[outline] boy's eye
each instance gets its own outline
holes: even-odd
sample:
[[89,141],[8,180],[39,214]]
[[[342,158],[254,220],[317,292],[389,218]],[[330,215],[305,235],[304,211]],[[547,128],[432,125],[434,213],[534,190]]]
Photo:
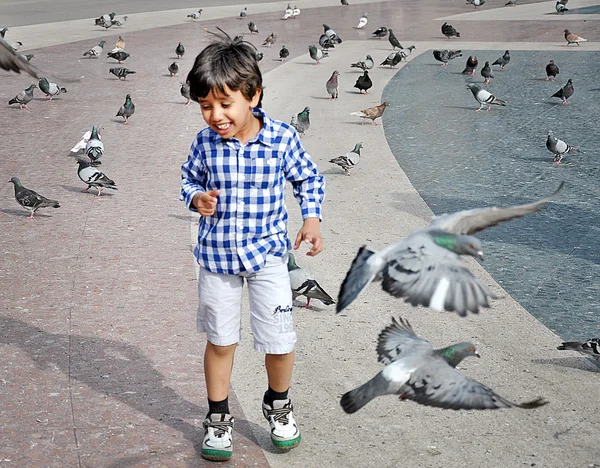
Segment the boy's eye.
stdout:
[[230,105],[230,103],[222,103],[222,107],[224,108],[228,108]]
[[205,105],[200,107],[202,108],[200,109],[205,110],[210,110],[210,106],[207,106]]

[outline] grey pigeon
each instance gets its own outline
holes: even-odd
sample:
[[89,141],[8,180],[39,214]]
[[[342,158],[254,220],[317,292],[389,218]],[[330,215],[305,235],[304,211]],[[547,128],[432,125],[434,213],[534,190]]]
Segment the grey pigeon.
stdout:
[[506,50],[502,56],[492,63],[492,67],[494,65],[500,65],[501,67],[500,71],[504,71],[505,66],[510,62],[510,54],[509,50]]
[[134,114],[135,110],[135,106],[131,99],[131,95],[127,93],[126,97],[125,102],[120,108],[116,116],[122,116],[125,120],[124,124],[129,124],[128,119]]
[[83,158],[78,158],[78,175],[81,180],[89,186],[82,192],[87,192],[91,187],[95,187],[97,190],[97,195],[101,196],[102,190],[106,188],[114,190],[118,190],[114,181],[109,178]]
[[462,74],[467,74],[473,76],[476,69],[478,65],[478,61],[476,56],[469,56],[467,60],[465,68],[462,72]]
[[168,67],[168,71],[169,71],[171,77],[176,76],[176,75],[179,71],[179,66],[176,62],[172,62]]
[[180,92],[183,97],[187,99],[186,106],[189,106],[191,100],[189,84],[185,83],[182,82],[181,85]]
[[282,62],[283,61],[284,61],[289,57],[290,53],[286,46],[284,45],[283,44],[281,50],[280,48],[279,56]]
[[6,33],[7,31],[8,33],[8,28],[5,27],[0,30],[0,37],[3,38],[5,37]]
[[361,95],[363,90],[366,94],[368,94],[368,88],[369,90],[372,86],[372,82],[369,76],[369,73],[366,69],[363,73],[363,75],[358,77],[354,86],[355,88],[359,89],[359,92]]
[[469,88],[473,94],[474,98],[480,103],[480,107],[475,111],[480,111],[486,104],[488,112],[491,108],[491,104],[492,105],[506,106],[506,102],[503,100],[498,98],[486,90],[482,88],[476,83],[468,83],[466,88]]
[[394,34],[393,29],[390,28],[389,30],[389,34],[388,39],[393,48],[394,51],[396,47],[400,49],[402,49],[403,48],[399,41]]
[[203,10],[201,9],[198,10],[198,11],[187,15],[187,17],[191,18],[192,20],[193,21],[194,21],[200,18]]
[[56,208],[61,207],[58,201],[46,198],[32,190],[25,188],[17,177],[12,177],[9,182],[14,183],[15,199],[19,204],[30,212],[30,216],[27,218],[33,218],[35,213],[41,208],[51,207]]
[[345,155],[336,157],[336,158],[330,160],[329,162],[337,165],[341,167],[344,171],[346,175],[350,176],[349,168],[350,169],[358,164],[360,160],[360,151],[363,147],[361,141],[354,146],[353,150]]
[[128,18],[129,17],[125,15],[118,18],[114,19],[111,21],[111,25],[114,26],[120,27],[124,26]]
[[557,1],[555,5],[555,9],[557,14],[565,14],[563,13],[570,10],[567,8],[566,7],[566,1],[559,1],[561,0]]
[[300,135],[304,135],[307,130],[309,129],[310,125],[310,108],[307,106],[298,114],[295,121],[293,119],[291,125],[294,126]]
[[244,9],[240,11],[239,18],[245,18],[247,15],[247,7],[244,7]]
[[372,33],[373,36],[378,38],[380,39],[384,37],[388,34],[388,29],[385,27],[380,27]]
[[371,107],[357,112],[352,112],[350,115],[358,116],[362,118],[361,125],[365,124],[364,123],[365,119],[371,119],[374,125],[378,125],[374,120],[382,116],[385,110],[389,105],[388,100],[379,105]]
[[181,58],[185,53],[185,48],[181,42],[179,42],[175,50],[175,51],[177,58]]
[[380,65],[381,66],[389,66],[394,69],[396,65],[401,62],[401,61],[403,57],[399,50],[398,52],[393,52],[390,54],[388,56]]
[[293,253],[289,253],[288,262],[288,271],[290,279],[292,294],[294,301],[298,296],[303,296],[307,298],[307,304],[301,308],[309,308],[311,299],[318,299],[326,305],[330,305],[335,303],[335,300],[323,290],[314,277],[308,272],[297,266]]
[[264,41],[262,45],[265,46],[270,47],[275,43],[277,39],[277,36],[274,32],[270,33]]
[[560,89],[550,97],[556,97],[562,99],[562,103],[563,105],[567,105],[567,99],[571,97],[573,95],[574,91],[573,83],[572,79],[569,79],[563,88]]
[[50,98],[46,101],[51,101],[56,96],[62,93],[67,93],[66,88],[58,86],[56,83],[50,82],[45,77],[41,77],[38,83],[39,89]]
[[342,43],[342,39],[337,35],[335,31],[326,24],[323,24],[324,32],[331,41],[336,44],[340,44]]
[[258,34],[259,33],[258,26],[252,21],[250,21],[247,25],[249,30],[251,34],[256,33]]
[[309,44],[309,54],[311,58],[315,61],[315,65],[319,64],[321,59],[325,57],[329,57],[327,52],[317,48],[316,46],[311,44],[310,46]]
[[448,38],[453,37],[460,37],[460,33],[451,25],[446,22],[442,25],[441,30],[442,34]]
[[474,5],[474,9],[477,9],[477,7],[482,6],[485,2],[485,0],[467,0],[467,4],[471,4]]
[[112,52],[112,51],[107,54],[107,56],[116,59],[119,63],[120,64],[130,56],[131,55],[123,50],[118,50],[120,51]]
[[120,80],[125,80],[128,74],[135,74],[136,72],[125,67],[115,67],[109,69],[109,72],[114,75]]
[[600,338],[595,338],[585,341],[580,341],[564,342],[556,348],[559,350],[570,350],[579,352],[587,356],[593,357],[596,361],[600,362]]
[[95,19],[95,25],[98,25],[104,27],[108,29],[112,26],[112,20],[113,20],[115,16],[115,12],[110,12],[112,13],[105,14]]
[[367,55],[364,61],[359,61],[355,63],[351,64],[351,68],[359,68],[364,71],[364,70],[368,70],[372,69],[374,65],[374,61],[370,55]]
[[486,61],[484,66],[481,70],[481,74],[484,78],[484,84],[489,84],[490,78],[494,78],[494,75],[492,74],[492,70],[488,61]]
[[567,42],[567,46],[574,43],[579,46],[580,42],[587,42],[588,40],[573,33],[572,33],[567,29],[564,30],[564,35],[565,39]]
[[264,55],[262,52],[257,52],[256,54],[256,58],[257,62],[259,62],[263,59]]
[[560,164],[565,154],[570,154],[577,153],[578,149],[569,145],[563,141],[559,139],[554,136],[552,131],[548,131],[546,146],[549,151],[554,154],[553,162],[556,164]]
[[434,50],[433,53],[434,58],[439,61],[442,62],[442,66],[448,66],[450,60],[462,56],[461,50],[452,51],[444,49],[445,50]]
[[348,6],[349,4],[347,0],[339,0],[341,1],[341,5],[344,6]]
[[403,57],[401,58],[406,59],[412,52],[416,47],[413,45],[410,46],[406,48],[403,48],[399,51],[397,52]]
[[342,312],[374,279],[383,280],[382,288],[395,297],[402,297],[414,306],[421,305],[437,310],[454,311],[464,317],[468,312],[478,313],[480,307],[489,307],[488,298],[496,298],[489,288],[469,271],[460,259],[460,255],[468,255],[478,258],[483,256],[480,240],[472,234],[506,221],[533,213],[549,202],[563,187],[563,182],[554,194],[535,202],[503,208],[493,207],[479,208],[434,216],[429,226],[414,231],[407,238],[396,242],[377,252],[361,247],[341,286],[336,312]]
[[558,75],[560,70],[558,66],[554,63],[554,60],[550,60],[550,61],[546,66],[545,70],[547,75],[546,81],[553,80],[551,81],[556,81],[556,75]]
[[516,6],[517,2],[517,0],[510,0],[503,6],[514,6],[512,7]]
[[33,91],[37,86],[36,84],[32,84],[27,88],[20,92],[12,99],[8,103],[9,105],[14,104],[19,104],[21,110],[25,109],[30,110],[30,108],[26,105],[33,99]]
[[105,46],[106,41],[102,40],[98,44],[87,51],[83,53],[83,56],[94,57],[99,57],[103,50],[104,44]]
[[104,153],[104,145],[99,135],[97,126],[93,126],[92,128],[90,137],[86,145],[85,154],[90,158],[92,166],[96,166],[101,164],[100,159]]
[[328,93],[330,96],[330,100],[335,99],[337,99],[339,94],[339,83],[338,79],[339,73],[336,69],[332,74],[330,78],[326,83],[326,89]]
[[15,41],[10,44],[10,46],[15,52],[20,49],[23,45],[24,44],[20,41]]
[[480,357],[473,343],[465,342],[457,343],[441,349],[434,349],[430,342],[417,336],[407,320],[392,318],[392,323],[380,333],[377,347],[378,361],[385,365],[384,369],[366,383],[342,396],[340,403],[345,413],[354,413],[376,397],[384,395],[399,395],[401,400],[411,400],[423,405],[456,410],[488,410],[515,407],[526,409],[537,408],[548,403],[541,398],[521,403],[514,403],[500,396],[488,387],[456,370],[456,366],[465,358],[471,356]]
[[319,44],[324,51],[326,51],[331,48],[335,48],[335,44],[333,42],[326,34],[322,34],[319,39]]

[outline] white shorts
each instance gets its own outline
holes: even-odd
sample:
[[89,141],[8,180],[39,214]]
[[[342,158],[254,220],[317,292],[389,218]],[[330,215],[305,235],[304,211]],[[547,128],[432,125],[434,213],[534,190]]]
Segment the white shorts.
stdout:
[[251,329],[254,335],[254,347],[257,351],[269,354],[286,354],[293,351],[296,339],[293,323],[292,308],[292,295],[287,265],[287,254],[280,258],[268,254],[265,266],[257,272],[245,272],[235,275],[212,273],[201,266],[199,271],[198,286],[199,303],[197,318],[197,328],[199,332],[205,332],[210,343],[219,346],[226,346],[238,343],[241,339],[242,295],[244,279],[248,284]]

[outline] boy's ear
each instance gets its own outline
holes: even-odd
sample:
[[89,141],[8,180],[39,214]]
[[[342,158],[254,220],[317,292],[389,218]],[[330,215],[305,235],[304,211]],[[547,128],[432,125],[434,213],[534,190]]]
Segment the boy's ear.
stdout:
[[263,89],[259,88],[256,91],[256,92],[251,101],[250,107],[253,108],[257,107],[261,99]]

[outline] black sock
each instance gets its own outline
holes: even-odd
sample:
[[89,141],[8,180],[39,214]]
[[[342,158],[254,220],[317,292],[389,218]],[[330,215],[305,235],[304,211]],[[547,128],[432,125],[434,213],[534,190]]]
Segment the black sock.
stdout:
[[277,400],[284,400],[288,399],[288,395],[289,389],[283,392],[277,392],[275,391],[269,386],[267,391],[265,392],[263,400],[264,403],[270,406],[272,406],[274,401]]
[[223,413],[230,414],[228,398],[227,396],[224,400],[220,401],[213,401],[208,398],[209,411],[207,417],[214,413]]

